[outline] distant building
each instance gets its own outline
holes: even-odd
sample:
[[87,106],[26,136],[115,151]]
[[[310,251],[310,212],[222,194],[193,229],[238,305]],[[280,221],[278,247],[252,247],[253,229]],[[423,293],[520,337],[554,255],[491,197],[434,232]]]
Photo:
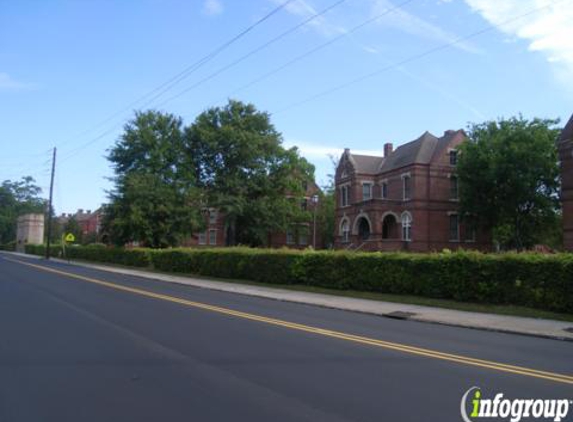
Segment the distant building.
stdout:
[[[203,213],[206,221],[206,228],[203,232],[195,233],[185,244],[186,246],[209,247],[224,247],[233,245],[233,235],[229,226],[226,221],[226,215],[222,212],[214,208],[206,208]],[[304,223],[290,226],[286,232],[269,233],[267,243],[269,247],[276,248],[286,247],[299,249],[303,249],[316,244],[316,248],[324,247],[321,236],[317,229],[315,231],[315,223],[314,218],[309,221]],[[301,204],[302,208],[314,214],[315,208],[321,205],[313,203],[313,196],[320,194],[320,189],[315,182],[310,182],[306,184],[306,192]]]
[[16,250],[19,252],[25,252],[25,244],[43,244],[44,240],[44,215],[39,213],[37,214],[25,214],[17,218],[17,237]]
[[78,223],[82,236],[84,236],[91,234],[99,235],[101,231],[101,225],[103,214],[101,207],[95,211],[79,209],[76,213],[63,213],[58,217],[56,219],[56,223],[63,229],[70,219],[74,219]]
[[573,251],[573,114],[562,132],[557,142],[561,166],[562,188],[561,195],[563,215],[564,247],[566,250]]
[[74,216],[79,226],[81,231],[84,236],[90,234],[99,234],[101,227],[102,212],[101,208],[93,212],[90,210],[84,211],[83,209],[79,209],[77,213]]
[[458,154],[457,147],[466,139],[463,131],[448,130],[439,138],[427,132],[414,141],[405,144],[394,150],[391,143],[384,144],[384,156],[369,156],[353,154],[347,148],[342,155],[336,171],[336,226],[335,247],[340,248],[366,250],[393,251],[407,250],[412,251],[427,251],[464,248],[477,249],[488,249],[492,246],[489,234],[477,230],[468,218],[462,219],[459,213],[458,184],[456,169]]

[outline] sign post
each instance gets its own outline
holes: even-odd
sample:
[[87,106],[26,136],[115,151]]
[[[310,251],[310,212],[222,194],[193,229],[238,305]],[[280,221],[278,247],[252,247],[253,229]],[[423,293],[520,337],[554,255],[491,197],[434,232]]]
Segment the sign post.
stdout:
[[[71,233],[65,234],[67,235],[62,234],[62,244],[64,259],[68,258],[67,257],[66,250],[65,248],[67,243],[71,243],[75,242],[75,236]],[[68,260],[69,262],[69,257]]]

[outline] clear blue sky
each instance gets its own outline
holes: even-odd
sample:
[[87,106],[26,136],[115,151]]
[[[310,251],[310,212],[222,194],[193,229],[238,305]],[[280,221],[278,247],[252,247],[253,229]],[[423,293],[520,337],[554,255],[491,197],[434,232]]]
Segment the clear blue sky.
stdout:
[[[288,145],[298,145],[305,156],[316,165],[318,182],[324,182],[332,169],[327,154],[337,154],[344,148],[380,155],[385,141],[398,145],[411,140],[427,130],[438,135],[449,129],[465,128],[468,123],[515,115],[568,119],[573,110],[573,0],[413,0],[386,14],[404,0],[347,0],[293,32],[175,99],[167,100],[333,4],[337,0],[295,0],[150,104],[133,102],[213,50],[281,4],[285,0],[212,0],[64,1],[0,0],[0,181],[32,174],[48,196],[50,148],[57,145],[59,158],[54,195],[56,212],[72,212],[79,208],[96,209],[105,199],[112,172],[104,155],[136,108],[156,108],[182,116],[187,125],[207,107],[224,104],[229,97],[253,103],[260,109],[273,113],[272,120]],[[327,41],[332,43],[247,89],[237,89]],[[418,58],[430,50],[493,25],[493,29]],[[354,31],[357,26],[379,15],[385,15]],[[374,76],[346,84],[379,70]]]

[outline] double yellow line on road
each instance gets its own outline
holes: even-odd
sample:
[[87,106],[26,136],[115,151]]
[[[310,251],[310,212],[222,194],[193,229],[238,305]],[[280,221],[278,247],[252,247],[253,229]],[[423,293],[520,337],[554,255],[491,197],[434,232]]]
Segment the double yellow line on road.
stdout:
[[320,328],[262,316],[176,297],[157,293],[150,291],[126,286],[59,270],[53,268],[13,259],[5,258],[6,260],[49,272],[84,281],[114,289],[147,297],[166,301],[222,314],[310,333],[390,350],[468,365],[480,367],[503,372],[510,373],[562,383],[573,385],[573,376],[569,375],[537,370],[524,367],[511,365],[459,355],[397,343]]

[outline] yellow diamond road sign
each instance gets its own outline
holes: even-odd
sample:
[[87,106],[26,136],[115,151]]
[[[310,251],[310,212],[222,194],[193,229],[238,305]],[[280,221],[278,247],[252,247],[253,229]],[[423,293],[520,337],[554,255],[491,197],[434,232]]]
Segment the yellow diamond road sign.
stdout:
[[65,241],[68,242],[73,242],[75,241],[75,237],[72,233],[68,233],[65,237]]

